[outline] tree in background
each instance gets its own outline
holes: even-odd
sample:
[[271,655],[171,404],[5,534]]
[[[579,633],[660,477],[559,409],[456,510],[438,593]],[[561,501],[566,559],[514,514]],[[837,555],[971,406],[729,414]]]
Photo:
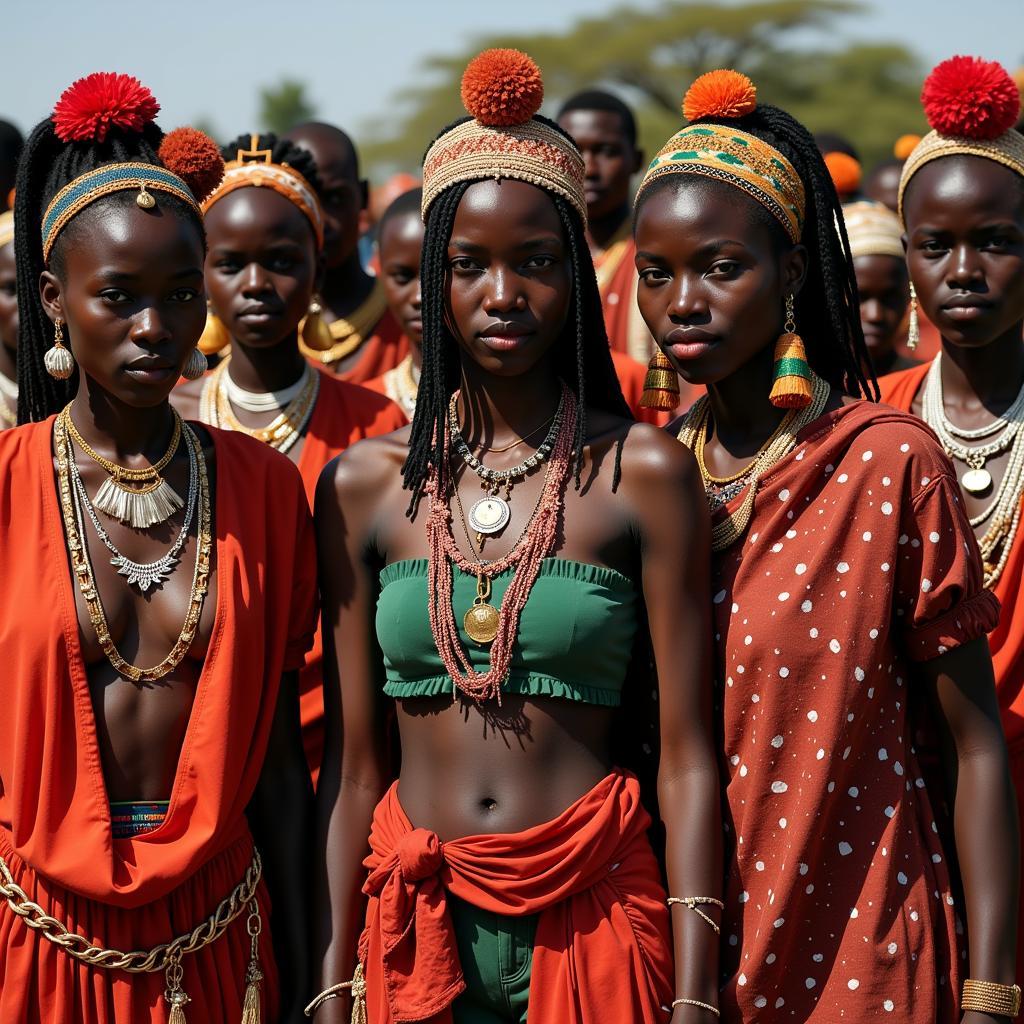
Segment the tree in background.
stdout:
[[299,123],[310,120],[316,115],[316,107],[306,94],[306,86],[303,82],[292,79],[283,79],[276,85],[261,89],[260,94],[259,120],[264,129],[279,135],[283,134]]
[[852,42],[843,32],[844,23],[866,10],[857,0],[758,0],[725,5],[710,1],[668,0],[652,10],[625,6],[579,20],[562,33],[491,36],[478,39],[460,53],[430,58],[422,64],[420,83],[398,95],[401,117],[373,124],[359,148],[374,170],[415,169],[432,135],[426,135],[464,114],[459,97],[459,82],[467,61],[481,49],[495,46],[514,47],[532,54],[544,72],[547,114],[575,90],[594,85],[613,88],[636,107],[643,146],[651,153],[682,123],[680,106],[685,89],[697,75],[717,67],[732,67],[749,75],[759,87],[759,100],[786,108],[815,131],[837,131],[853,140],[867,166],[890,155],[892,144],[900,134],[924,129],[918,96],[924,70],[915,55],[901,44]]

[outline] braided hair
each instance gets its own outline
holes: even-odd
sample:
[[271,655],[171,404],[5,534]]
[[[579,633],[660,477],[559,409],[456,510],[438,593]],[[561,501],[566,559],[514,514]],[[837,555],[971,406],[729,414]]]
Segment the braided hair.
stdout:
[[[56,380],[46,372],[43,356],[52,343],[53,328],[39,297],[40,276],[48,266],[43,257],[41,230],[43,214],[54,196],[74,179],[107,163],[132,162],[163,166],[157,153],[164,134],[154,122],[146,123],[139,132],[113,127],[103,141],[62,142],[57,136],[53,122],[49,118],[38,124],[28,137],[18,169],[15,198],[15,246],[17,291],[19,296],[18,401],[18,422],[25,423],[43,420],[68,404],[78,388],[78,368],[68,380]],[[98,199],[88,210],[74,218],[57,237],[49,261],[49,268],[62,280],[65,272],[64,256],[67,246],[80,236],[87,216],[94,210],[135,206],[135,197],[127,192],[116,192]],[[160,194],[160,208],[195,225],[205,249],[205,234],[200,216],[190,206],[171,194]]]
[[289,167],[303,177],[318,196],[322,187],[314,158],[310,151],[287,139],[279,137],[273,133],[256,134],[246,133],[239,136],[221,149],[225,161],[232,161],[236,159],[240,151],[252,150],[269,151],[271,162]]
[[[807,278],[796,298],[795,308],[799,332],[804,340],[809,362],[815,372],[838,390],[878,401],[879,391],[871,363],[861,326],[856,278],[841,203],[821,153],[811,133],[791,115],[774,106],[759,104],[753,112],[726,123],[770,144],[790,161],[803,183],[806,196],[806,211],[801,241],[809,251]],[[776,220],[758,204],[750,203],[763,223],[778,235],[780,248],[791,243]],[[685,176],[672,174],[657,179],[639,195],[637,213],[653,191]],[[692,122],[723,124],[712,117]],[[691,176],[690,181],[709,182],[698,176]]]
[[[431,468],[437,473],[440,488],[446,487],[448,472],[443,448],[450,397],[459,385],[460,368],[456,340],[445,323],[445,287],[448,270],[448,246],[458,206],[473,181],[458,181],[438,195],[427,214],[421,260],[421,289],[423,300],[423,363],[407,458],[403,466],[403,485],[413,493],[407,514],[413,515]],[[568,244],[573,285],[573,308],[574,348],[559,343],[555,348],[556,372],[577,395],[578,413],[573,448],[573,470],[576,489],[580,489],[586,430],[586,409],[588,405],[630,420],[634,418],[623,396],[611,356],[596,277],[580,215],[570,203],[556,193],[550,193]],[[617,446],[613,487],[617,486],[621,472],[621,444]],[[571,142],[571,138],[553,122],[535,114],[535,119],[557,131]],[[461,118],[442,130],[433,142],[469,119]]]

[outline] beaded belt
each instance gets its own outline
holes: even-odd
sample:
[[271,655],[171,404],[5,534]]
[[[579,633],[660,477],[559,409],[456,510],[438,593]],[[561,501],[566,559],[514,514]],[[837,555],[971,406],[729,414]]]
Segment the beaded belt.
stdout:
[[158,827],[166,817],[169,801],[111,801],[111,831],[114,839],[125,839],[134,838]]
[[122,952],[93,945],[83,936],[71,931],[57,919],[47,914],[16,882],[6,861],[0,855],[0,895],[11,909],[29,927],[70,956],[92,967],[136,973],[165,972],[164,998],[169,1007],[168,1024],[186,1024],[184,1006],[190,1001],[182,986],[184,957],[212,944],[243,911],[248,911],[247,929],[251,939],[250,961],[246,972],[242,1024],[260,1024],[259,982],[264,978],[259,967],[258,940],[262,925],[256,894],[262,871],[262,865],[258,852],[254,851],[252,861],[243,878],[208,918],[189,933],[146,951]]

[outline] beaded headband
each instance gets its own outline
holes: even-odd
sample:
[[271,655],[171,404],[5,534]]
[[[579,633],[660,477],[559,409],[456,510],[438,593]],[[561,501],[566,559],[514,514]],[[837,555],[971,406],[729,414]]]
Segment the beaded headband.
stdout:
[[0,249],[13,241],[14,237],[14,216],[13,211],[10,210],[0,213]]
[[42,244],[44,261],[48,261],[58,235],[77,214],[102,197],[116,192],[137,190],[136,202],[142,209],[150,209],[156,206],[156,200],[150,190],[174,195],[194,209],[198,217],[202,214],[192,192],[184,180],[165,168],[157,165],[137,162],[107,164],[81,175],[62,188],[48,205],[42,220]]
[[756,88],[746,76],[734,71],[722,69],[700,76],[688,90],[682,109],[688,120],[702,122],[688,125],[673,135],[652,160],[637,192],[637,197],[656,179],[666,174],[694,174],[726,182],[750,195],[776,218],[794,244],[801,238],[806,202],[804,184],[790,161],[774,147],[753,135],[726,124],[709,123],[703,119],[732,121],[756,110]]
[[223,180],[201,205],[204,215],[218,201],[237,189],[247,187],[268,187],[286,198],[299,208],[311,224],[319,250],[324,244],[324,220],[321,204],[314,191],[302,174],[285,164],[272,163],[272,150],[258,148],[259,135],[251,134],[250,149],[239,149],[235,160],[227,162]]
[[490,50],[479,55],[468,65],[462,81],[462,100],[473,119],[454,126],[431,145],[424,160],[421,213],[425,221],[433,201],[447,188],[460,181],[516,179],[560,195],[576,209],[585,225],[587,217],[584,183],[584,163],[578,148],[559,131],[534,117],[544,97],[539,69],[529,57],[515,50]]
[[902,233],[899,218],[887,207],[877,202],[859,201],[842,206],[843,214],[849,240],[851,255],[854,259],[864,256],[882,255],[895,257],[903,261],[905,254],[901,237]]
[[898,192],[898,209],[902,221],[904,194],[914,174],[929,162],[942,157],[960,155],[976,156],[999,163],[1024,176],[1024,137],[1013,128],[1020,110],[1020,93],[1015,82],[999,64],[973,57],[957,56],[938,64],[925,81],[921,99],[932,130],[913,148],[904,165]]

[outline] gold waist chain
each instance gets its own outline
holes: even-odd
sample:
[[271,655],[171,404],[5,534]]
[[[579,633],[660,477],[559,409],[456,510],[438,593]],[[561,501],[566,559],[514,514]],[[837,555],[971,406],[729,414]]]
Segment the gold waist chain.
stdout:
[[186,1024],[184,1007],[190,1001],[182,986],[184,957],[214,943],[244,911],[249,911],[247,924],[251,942],[250,959],[245,977],[246,987],[241,1024],[260,1024],[260,1006],[259,983],[264,979],[259,967],[258,944],[262,923],[256,895],[262,872],[262,863],[256,851],[242,880],[205,921],[186,934],[146,951],[123,952],[93,945],[83,936],[71,931],[61,922],[48,914],[16,883],[7,862],[0,856],[0,894],[10,908],[31,929],[72,957],[92,967],[136,973],[165,972],[164,998],[169,1007],[168,1024]]

